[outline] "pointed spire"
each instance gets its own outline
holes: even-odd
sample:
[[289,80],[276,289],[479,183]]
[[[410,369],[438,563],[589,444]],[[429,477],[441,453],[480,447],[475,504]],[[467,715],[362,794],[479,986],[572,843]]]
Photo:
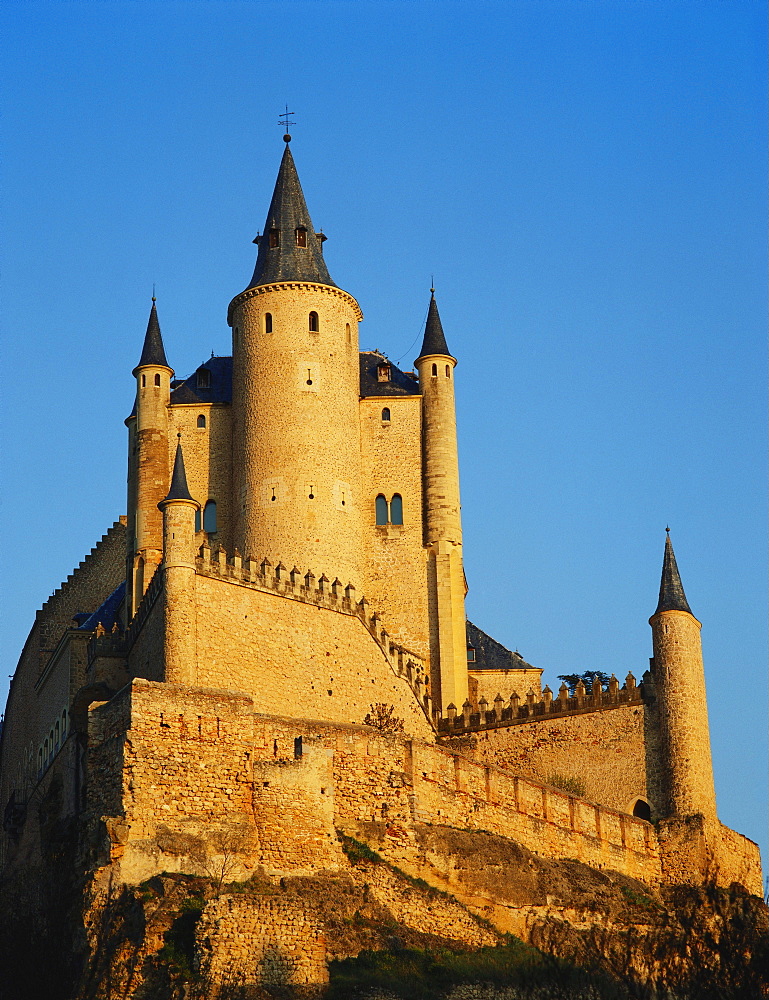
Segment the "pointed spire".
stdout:
[[336,287],[330,276],[322,255],[323,234],[316,235],[307,207],[290,148],[287,140],[263,232],[255,241],[259,247],[255,270],[248,288],[273,282],[292,281],[307,281]]
[[181,443],[181,435],[179,435],[175,458],[174,467],[169,491],[162,504],[172,501],[190,501],[195,502],[189,492],[186,475]]
[[134,375],[138,369],[145,366],[160,366],[171,370],[166,358],[157,313],[155,296],[153,295],[151,309],[140,361],[133,371]]
[[681,581],[669,533],[670,528],[666,528],[667,532],[660,588],[659,599],[655,614],[665,611],[676,610],[692,613],[687,601]]
[[422,347],[419,358],[429,355],[440,355],[452,357],[448,349],[440,318],[434,293],[435,289],[431,287],[431,296]]

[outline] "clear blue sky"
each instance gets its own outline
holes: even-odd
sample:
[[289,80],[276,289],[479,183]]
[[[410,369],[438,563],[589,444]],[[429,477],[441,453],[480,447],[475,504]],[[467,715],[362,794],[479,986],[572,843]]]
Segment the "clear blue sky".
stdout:
[[412,367],[433,277],[448,342],[456,357],[469,617],[543,670],[552,688],[557,674],[592,668],[640,676],[648,663],[666,522],[670,527],[689,602],[702,623],[717,790],[722,820],[766,846],[767,736],[766,689],[766,7],[762,0],[662,0],[466,2],[21,2],[5,1],[0,9],[2,113],[3,558],[3,689],[37,609],[125,508],[126,428],[153,281],[169,360],[185,376],[211,353],[230,354],[226,305],[247,283],[283,145],[277,119],[286,102],[296,114],[293,148],[314,223],[328,234],[326,257],[334,280],[357,297],[366,316],[360,341]]

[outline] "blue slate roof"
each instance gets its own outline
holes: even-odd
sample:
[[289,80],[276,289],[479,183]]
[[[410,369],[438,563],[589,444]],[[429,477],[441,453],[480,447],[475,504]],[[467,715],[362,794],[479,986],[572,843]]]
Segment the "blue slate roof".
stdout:
[[118,611],[124,599],[126,586],[125,580],[111,593],[98,609],[89,615],[82,613],[73,616],[75,620],[81,622],[77,630],[88,631],[94,631],[99,623],[106,631],[110,631],[117,620]]
[[[403,372],[385,356],[377,351],[366,351],[360,353],[360,397],[372,397],[381,396],[386,397],[414,395],[421,395],[421,389],[417,376]],[[379,381],[378,370],[382,365],[389,366],[389,381]]]
[[[216,356],[208,359],[195,370],[188,378],[172,382],[171,405],[180,404],[213,403],[232,403],[232,356]],[[205,369],[208,373],[209,387],[201,385],[199,375]]]

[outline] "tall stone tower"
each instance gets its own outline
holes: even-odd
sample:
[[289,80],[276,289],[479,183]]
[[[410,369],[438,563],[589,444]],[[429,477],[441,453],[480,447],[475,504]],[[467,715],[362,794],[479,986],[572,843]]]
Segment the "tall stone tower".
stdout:
[[666,540],[659,599],[656,611],[650,620],[653,640],[653,672],[658,701],[662,765],[662,788],[666,799],[662,804],[662,814],[668,816],[685,816],[701,814],[709,821],[717,820],[700,631],[702,625],[692,614],[683,589],[669,533]]
[[464,600],[466,591],[462,555],[462,538],[454,386],[455,359],[449,352],[432,289],[422,348],[415,364],[419,373],[422,397],[424,510],[424,542],[428,552],[431,666],[435,684],[436,670],[440,680],[440,704],[444,712],[452,702],[460,711],[468,695],[466,622]]
[[163,526],[158,504],[165,495],[169,480],[168,412],[170,397],[170,383],[174,373],[167,362],[157,315],[156,303],[154,295],[141,357],[132,373],[136,379],[136,401],[134,411],[126,422],[129,429],[128,509],[127,587],[128,613],[129,620],[135,611],[162,556],[163,544]]
[[287,567],[328,573],[360,588],[363,570],[359,409],[358,323],[363,317],[355,298],[334,285],[322,256],[323,235],[314,231],[286,135],[286,145],[263,232],[257,239],[258,253],[255,270],[248,287],[231,302],[227,319],[233,330],[233,509],[235,517],[235,543],[243,555],[282,563]]

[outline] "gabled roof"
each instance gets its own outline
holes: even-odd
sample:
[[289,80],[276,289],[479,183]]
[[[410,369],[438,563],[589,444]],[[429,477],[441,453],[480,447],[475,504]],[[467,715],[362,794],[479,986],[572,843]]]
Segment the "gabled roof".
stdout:
[[[173,382],[170,400],[171,405],[206,403],[230,403],[232,399],[232,356],[218,356],[210,358],[204,362],[187,378]],[[209,372],[209,388],[198,386],[198,374],[203,368]]]
[[[286,144],[263,232],[256,240],[259,249],[255,269],[248,288],[275,282],[290,281],[307,281],[336,287],[329,274],[322,254],[322,237],[316,233],[309,214],[290,148]],[[297,231],[303,231],[304,246],[298,246]]]
[[434,289],[431,289],[431,296],[422,347],[419,358],[429,355],[440,355],[452,357],[448,349],[439,314],[434,294]]
[[138,364],[134,370],[133,375],[140,368],[146,366],[158,366],[170,369],[167,361],[158,320],[156,301],[153,295],[151,308],[141,356]]
[[[417,376],[403,372],[378,351],[366,351],[360,353],[360,397],[421,395],[421,389]],[[378,368],[383,365],[387,365],[390,369],[390,377],[388,381],[382,383],[378,378]]]
[[467,636],[467,645],[475,650],[475,662],[468,662],[468,669],[473,671],[486,669],[491,670],[522,670],[527,669],[538,670],[523,659],[518,652],[511,651],[488,635],[468,620],[466,624]]
[[664,611],[677,610],[692,613],[686,598],[680,577],[669,533],[668,532],[666,539],[658,604],[654,614]]

